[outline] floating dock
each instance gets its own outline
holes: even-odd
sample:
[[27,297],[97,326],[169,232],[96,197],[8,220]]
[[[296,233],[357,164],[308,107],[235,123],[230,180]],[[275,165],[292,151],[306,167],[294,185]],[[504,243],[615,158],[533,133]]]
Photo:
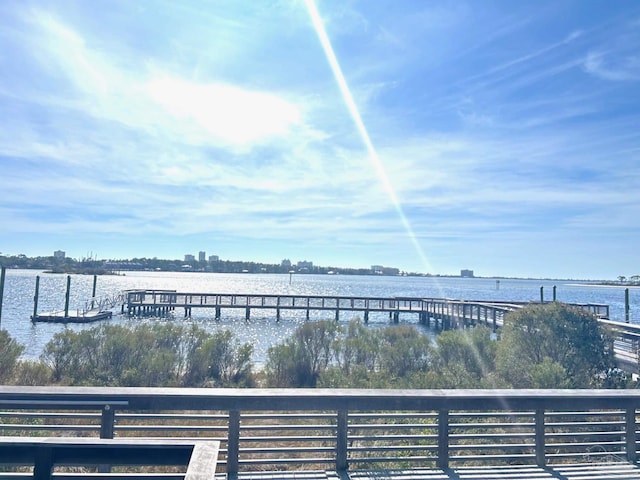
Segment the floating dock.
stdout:
[[94,310],[92,311],[83,311],[69,312],[66,316],[64,311],[43,312],[31,317],[32,322],[66,323],[89,323],[104,320],[111,319],[113,315],[111,311],[102,311]]

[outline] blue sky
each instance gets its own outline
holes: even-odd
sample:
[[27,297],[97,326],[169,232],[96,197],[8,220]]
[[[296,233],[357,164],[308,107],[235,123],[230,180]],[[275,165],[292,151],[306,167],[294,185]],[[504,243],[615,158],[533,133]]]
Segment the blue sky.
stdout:
[[123,258],[142,257],[177,258],[203,250],[226,259],[279,263],[283,259],[310,260],[319,265],[362,267],[378,264],[424,273],[455,274],[466,267],[483,276],[610,278],[640,274],[640,3],[634,0],[604,1],[315,1],[127,1],[0,1],[0,253],[50,256],[58,248],[73,257]]

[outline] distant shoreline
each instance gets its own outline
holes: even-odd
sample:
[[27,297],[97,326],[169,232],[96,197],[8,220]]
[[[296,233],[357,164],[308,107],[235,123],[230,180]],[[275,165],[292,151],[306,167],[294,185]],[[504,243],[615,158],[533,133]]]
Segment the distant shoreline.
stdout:
[[633,284],[617,283],[612,282],[610,283],[590,283],[583,283],[569,284],[567,285],[574,286],[592,287],[613,288],[617,288],[621,287],[628,288],[640,289],[640,285]]

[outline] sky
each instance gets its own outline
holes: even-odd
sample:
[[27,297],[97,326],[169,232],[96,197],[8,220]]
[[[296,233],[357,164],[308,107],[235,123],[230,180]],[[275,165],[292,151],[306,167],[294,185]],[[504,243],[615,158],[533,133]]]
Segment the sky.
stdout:
[[0,1],[0,254],[7,255],[48,256],[61,249],[74,258],[124,259],[137,257],[177,259],[203,251],[222,259],[277,263],[284,259],[313,261],[315,265],[362,268],[383,265],[417,273],[452,274],[471,268],[477,276],[601,279],[640,275],[640,1],[546,0],[531,2],[472,0],[283,0],[265,1],[93,0]]

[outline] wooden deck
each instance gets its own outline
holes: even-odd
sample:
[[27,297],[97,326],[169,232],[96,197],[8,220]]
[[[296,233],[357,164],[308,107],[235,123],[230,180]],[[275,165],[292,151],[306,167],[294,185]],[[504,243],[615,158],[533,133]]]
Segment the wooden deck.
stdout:
[[[82,436],[81,442],[110,442],[106,440],[84,438],[91,435],[120,442],[143,442],[154,437],[163,442],[191,440],[221,442],[216,480],[388,480],[483,479],[502,480],[522,478],[576,480],[616,479],[640,479],[638,460],[640,413],[640,391],[634,390],[413,390],[293,389],[207,389],[99,387],[44,387],[0,386],[0,429],[3,435],[31,435],[36,443],[43,437],[61,436]],[[124,479],[126,474],[56,473],[56,478],[95,478]],[[181,479],[175,473],[147,473],[149,478]],[[0,478],[24,478],[24,472],[0,472]],[[10,465],[16,459],[11,455],[6,459]]]
[[[636,465],[625,463],[618,463],[583,465],[572,465],[548,467],[540,467],[528,465],[518,465],[503,467],[470,467],[446,469],[432,469],[420,468],[400,470],[374,470],[338,472],[334,471],[303,472],[276,472],[242,473],[233,478],[239,480],[512,480],[517,479],[550,480],[556,479],[561,480],[640,480],[640,468]],[[216,480],[226,480],[230,478],[223,474],[217,474]]]

